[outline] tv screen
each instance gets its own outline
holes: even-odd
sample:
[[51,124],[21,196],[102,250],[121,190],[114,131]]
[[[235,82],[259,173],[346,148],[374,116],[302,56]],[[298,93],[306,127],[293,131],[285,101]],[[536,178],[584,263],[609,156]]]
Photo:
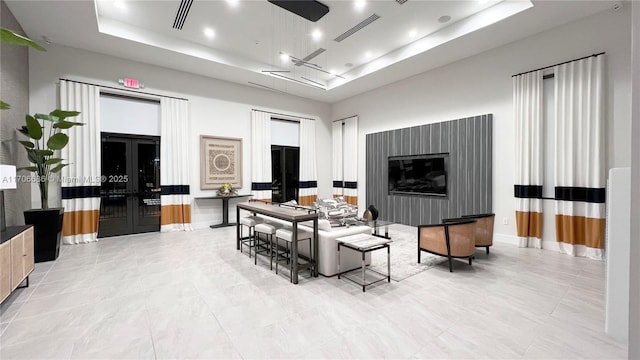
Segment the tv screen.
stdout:
[[388,186],[390,195],[413,194],[418,195],[447,196],[447,171],[449,156],[448,152],[438,154],[430,154],[403,156],[393,156],[388,158]]

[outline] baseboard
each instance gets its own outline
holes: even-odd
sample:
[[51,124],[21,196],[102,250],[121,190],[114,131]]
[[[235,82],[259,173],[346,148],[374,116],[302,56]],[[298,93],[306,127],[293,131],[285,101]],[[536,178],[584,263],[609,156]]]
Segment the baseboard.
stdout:
[[519,242],[517,237],[513,235],[501,234],[494,233],[493,240],[495,243],[510,244],[508,245],[518,246]]
[[542,245],[544,250],[548,250],[557,252],[561,252],[560,247],[558,242],[554,241],[543,241],[543,243]]
[[201,229],[209,228],[210,225],[212,225],[213,221],[206,221],[208,222],[204,222],[192,223],[192,227],[194,230]]
[[[519,246],[519,241],[517,236],[505,234],[494,234],[493,241],[496,243],[507,244],[515,246]],[[542,246],[543,250],[547,250],[557,252],[561,252],[558,242],[554,241],[543,241]]]

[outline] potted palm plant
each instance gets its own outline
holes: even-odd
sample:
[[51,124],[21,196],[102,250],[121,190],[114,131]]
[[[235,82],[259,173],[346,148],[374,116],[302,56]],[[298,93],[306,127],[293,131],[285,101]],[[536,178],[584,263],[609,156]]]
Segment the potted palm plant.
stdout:
[[[35,230],[34,249],[36,262],[54,260],[58,257],[62,227],[63,213],[63,208],[49,209],[48,198],[49,183],[52,177],[59,173],[67,164],[63,164],[63,159],[56,157],[55,153],[67,145],[69,137],[61,131],[82,124],[65,120],[68,118],[76,116],[80,113],[72,111],[55,110],[48,115],[38,114],[34,116],[26,115],[26,124],[17,130],[30,139],[20,142],[26,150],[28,159],[33,165],[21,169],[36,173],[36,179],[40,190],[41,208],[24,211],[25,223],[34,225]],[[32,40],[13,31],[5,28],[0,28],[0,42],[21,46],[27,46],[36,50],[45,51],[45,49]],[[10,109],[10,105],[0,100],[0,110]],[[43,126],[45,121],[51,124],[47,127]],[[48,135],[44,133],[48,130]]]
[[78,111],[67,111],[58,109],[46,114],[26,115],[25,124],[17,130],[28,138],[28,140],[19,141],[26,151],[28,160],[33,165],[18,170],[26,170],[35,173],[35,180],[40,191],[41,209],[25,210],[24,215],[26,224],[33,224],[35,229],[35,261],[38,262],[54,260],[58,258],[64,208],[49,208],[49,183],[56,180],[59,173],[67,164],[63,163],[64,160],[57,155],[69,142],[69,137],[63,131],[72,127],[83,125],[82,123],[69,121],[66,119],[80,115]]

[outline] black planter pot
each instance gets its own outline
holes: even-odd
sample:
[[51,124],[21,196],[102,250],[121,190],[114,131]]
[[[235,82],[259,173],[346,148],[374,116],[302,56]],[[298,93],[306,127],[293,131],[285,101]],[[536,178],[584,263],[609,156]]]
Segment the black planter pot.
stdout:
[[59,255],[64,209],[62,208],[53,208],[51,209],[33,209],[24,211],[25,224],[32,224],[34,227],[34,241],[35,263],[56,260]]

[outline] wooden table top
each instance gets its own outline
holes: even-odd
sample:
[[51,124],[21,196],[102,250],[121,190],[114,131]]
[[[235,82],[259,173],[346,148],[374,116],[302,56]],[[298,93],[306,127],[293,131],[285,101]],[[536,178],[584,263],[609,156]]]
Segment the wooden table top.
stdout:
[[285,206],[281,206],[277,204],[270,204],[259,202],[244,202],[236,204],[236,206],[241,209],[253,212],[288,221],[294,221],[298,222],[318,219],[318,214],[312,210],[298,209]]

